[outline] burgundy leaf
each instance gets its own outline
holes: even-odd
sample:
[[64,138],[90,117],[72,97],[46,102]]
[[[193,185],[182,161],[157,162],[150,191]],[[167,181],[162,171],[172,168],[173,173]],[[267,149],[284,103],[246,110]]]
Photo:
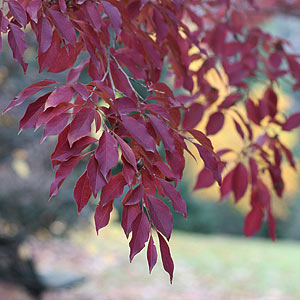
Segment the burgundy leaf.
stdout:
[[130,262],[133,260],[134,256],[140,252],[145,246],[145,243],[148,241],[150,229],[150,225],[147,217],[143,211],[141,211],[132,224],[132,236],[131,240],[129,244],[130,248]]
[[118,9],[110,3],[102,0],[101,2],[103,6],[105,13],[109,16],[113,29],[118,37],[121,31],[122,22],[122,18],[120,13]]
[[232,179],[234,171],[235,170],[231,170],[224,178],[224,180],[222,182],[220,192],[221,190],[221,196],[220,201],[221,201],[228,197],[230,193],[232,190]]
[[139,203],[142,199],[144,195],[144,188],[143,184],[139,184],[134,190],[130,190],[127,194],[124,199],[124,204],[127,205],[134,205]]
[[187,217],[186,204],[184,200],[182,199],[180,194],[172,184],[162,179],[159,179],[159,183],[160,182],[167,197],[171,200],[172,204],[173,207],[175,211],[181,213],[185,218]]
[[173,259],[172,259],[169,247],[167,243],[163,237],[159,232],[157,232],[159,240],[161,256],[163,264],[163,266],[166,272],[169,273],[170,278],[170,282],[172,285],[173,278],[174,266]]
[[205,134],[200,131],[193,129],[194,130],[189,130],[189,134],[190,132],[196,140],[210,152],[214,153],[213,152],[213,146],[209,138],[207,138]]
[[82,60],[80,64],[76,67],[72,68],[68,73],[66,82],[69,84],[74,82],[78,80],[80,76],[80,75],[84,69],[87,65],[89,60],[89,58],[85,58],[87,59]]
[[111,177],[107,185],[105,185],[101,192],[101,196],[99,205],[104,206],[109,202],[115,199],[120,197],[123,193],[124,187],[126,184],[126,182],[121,172]]
[[86,9],[89,19],[91,22],[94,28],[98,31],[100,30],[101,26],[101,16],[97,6],[96,7],[95,3],[88,1],[86,1]]
[[68,18],[68,17],[61,13],[61,12],[50,9],[48,9],[48,11],[50,14],[56,27],[63,38],[68,41],[75,47],[76,43],[76,33],[74,28],[71,22]]
[[157,252],[156,247],[153,240],[152,235],[151,235],[148,243],[147,254],[147,259],[149,268],[149,272],[150,274],[157,261]]
[[256,206],[252,208],[252,209],[247,215],[245,219],[244,228],[244,235],[248,237],[253,235],[258,232],[261,227],[262,221],[263,221],[263,217],[264,215],[262,209],[258,206]]
[[52,183],[50,189],[49,200],[54,196],[57,194],[59,188],[63,182],[72,172],[74,168],[82,158],[82,156],[80,155],[70,158],[68,161],[63,162],[57,170],[55,175],[55,179]]
[[25,100],[41,90],[45,88],[45,86],[55,83],[56,81],[49,79],[45,79],[43,80],[38,82],[31,85],[26,88],[15,97],[4,110],[3,113],[5,113],[15,106],[18,106],[22,104]]
[[215,182],[215,180],[212,173],[209,169],[205,168],[204,167],[200,173],[199,173],[196,184],[194,188],[194,190],[200,189],[202,188],[206,188],[212,186]]
[[39,18],[37,26],[38,30],[38,38],[39,50],[41,54],[47,51],[51,45],[53,32],[52,31],[52,27],[48,19],[47,18],[42,16],[42,17]]
[[104,227],[109,223],[111,211],[113,210],[113,201],[111,201],[106,204],[107,205],[101,206],[102,205],[97,205],[95,212],[94,218],[97,234],[100,229]]
[[122,152],[127,162],[132,165],[132,166],[137,172],[136,158],[131,148],[130,147],[122,138],[117,135],[116,136],[117,140],[120,146]]
[[70,124],[70,128],[68,136],[68,140],[70,144],[71,148],[73,144],[73,143],[77,141],[81,138],[90,134],[91,130],[91,125],[94,119],[95,114],[95,110],[92,108],[88,107],[84,107],[79,111],[77,112],[73,120]]
[[42,6],[42,1],[40,0],[30,0],[26,8],[27,12],[32,20],[36,23],[38,22],[38,13]]
[[234,122],[234,123],[236,130],[241,137],[243,140],[244,138],[244,133],[240,125],[237,121],[233,120]]
[[92,155],[87,166],[87,172],[90,184],[94,197],[96,198],[97,194],[101,188],[107,184],[107,183],[102,174],[100,170],[100,168],[96,159],[94,155]]
[[10,12],[13,16],[19,23],[25,27],[27,23],[27,16],[25,11],[22,5],[17,1],[13,0],[9,0],[8,2],[9,10]]
[[235,168],[232,177],[232,188],[235,198],[235,202],[239,202],[237,201],[242,198],[242,197],[245,193],[247,189],[248,183],[248,171],[243,163],[240,162]]
[[51,94],[46,103],[46,108],[51,107],[55,107],[62,103],[71,101],[74,94],[74,91],[72,87],[68,86],[63,86],[56,88]]
[[125,234],[127,238],[132,230],[132,224],[138,215],[140,214],[141,210],[138,204],[134,205],[126,206],[123,207],[122,215],[122,219],[121,224]]
[[118,147],[117,142],[108,131],[104,131],[99,141],[99,144],[96,150],[95,154],[95,158],[97,159],[101,172],[106,180],[107,178],[108,172],[117,164],[119,155],[118,152]]
[[92,194],[92,189],[91,191],[89,179],[87,173],[87,171],[85,171],[83,175],[79,178],[76,184],[73,192],[74,198],[78,208],[78,213],[80,213],[82,209],[86,206]]
[[220,112],[214,112],[210,117],[206,127],[206,134],[209,135],[213,135],[215,134],[222,129],[222,126],[223,128],[225,117],[224,119],[224,114]]
[[183,172],[185,165],[185,160],[182,152],[178,151],[170,152],[171,151],[166,151],[166,158],[167,162],[176,176],[179,181],[182,177]]
[[56,135],[60,133],[66,126],[68,122],[70,115],[69,113],[63,113],[51,119],[45,126],[43,131],[43,135],[41,139],[41,143],[44,142],[47,137],[52,135]]
[[300,126],[300,112],[299,112],[297,113],[296,113],[290,116],[286,121],[282,127],[283,130],[288,131],[292,130],[297,127]]
[[193,103],[188,109],[185,113],[184,116],[182,126],[183,130],[189,130],[194,128],[201,120],[203,116],[204,110],[204,106],[198,103]]
[[201,146],[197,144],[194,144],[197,148],[200,155],[204,163],[206,168],[207,168],[211,171],[213,175],[215,180],[217,181],[220,186],[221,184],[221,174],[219,168],[218,162],[213,154],[209,152],[206,148]]
[[174,142],[174,138],[170,132],[170,130],[166,124],[165,123],[165,122],[152,115],[149,114],[148,117],[150,120],[157,134],[160,135],[161,138],[163,142],[165,149],[171,151],[171,152],[174,151],[175,147]]
[[42,96],[34,102],[28,105],[27,109],[23,117],[20,121],[19,130],[19,134],[23,129],[35,128],[39,116],[44,109],[45,105],[45,103],[49,95],[49,93],[47,94]]
[[147,131],[145,126],[133,118],[124,116],[122,118],[122,123],[138,144],[139,144],[147,151],[156,152],[156,147],[155,142],[153,138]]
[[64,14],[67,10],[66,1],[64,0],[59,0],[59,5],[60,9]]
[[8,42],[13,54],[13,58],[18,61],[21,65],[25,74],[28,64],[24,62],[23,55],[27,47],[25,41],[24,42],[25,34],[16,24],[10,23],[10,30],[8,33]]
[[249,159],[250,170],[251,172],[251,181],[252,185],[255,184],[256,184],[258,176],[258,166],[255,160],[251,157]]
[[149,210],[150,214],[150,218],[153,222],[155,226],[167,239],[168,240],[170,239],[173,227],[173,217],[167,205],[159,199],[153,196],[149,195],[147,196],[148,200]]
[[129,185],[127,186],[132,186],[133,183],[135,179],[136,172],[132,166],[132,165],[128,163],[126,159],[125,159],[123,155],[122,154],[121,159],[123,163],[123,166],[122,173],[126,182]]
[[274,189],[276,193],[279,197],[282,197],[283,192],[284,188],[284,184],[281,173],[281,169],[278,167],[270,165],[268,169],[269,170],[273,185]]
[[[35,125],[35,130],[41,126],[42,125],[49,122],[51,119],[67,111],[73,107],[73,104],[71,103],[61,103],[61,104],[55,107],[51,107],[44,111],[40,114],[37,121]],[[48,93],[47,95],[49,95]]]

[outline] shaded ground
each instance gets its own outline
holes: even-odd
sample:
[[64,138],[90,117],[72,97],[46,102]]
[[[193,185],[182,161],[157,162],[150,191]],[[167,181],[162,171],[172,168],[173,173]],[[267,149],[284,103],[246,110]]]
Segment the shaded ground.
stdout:
[[[160,262],[149,276],[144,252],[137,256],[131,265],[128,260],[128,247],[126,239],[118,226],[113,225],[110,229],[102,230],[98,238],[93,231],[76,232],[71,235],[68,241],[62,240],[55,240],[44,242],[37,240],[32,240],[25,251],[33,253],[38,263],[38,269],[54,284],[68,281],[71,277],[84,276],[87,280],[75,287],[59,291],[51,291],[44,294],[43,300],[133,300],[137,299],[158,300],[211,300],[295,300],[300,299],[300,243],[272,242],[252,239],[190,235],[179,233],[175,233],[172,239],[172,250],[175,263],[175,277],[173,286],[169,285],[167,274],[163,271]],[[19,300],[32,300],[29,296],[20,289],[6,284],[0,284],[0,299]]]

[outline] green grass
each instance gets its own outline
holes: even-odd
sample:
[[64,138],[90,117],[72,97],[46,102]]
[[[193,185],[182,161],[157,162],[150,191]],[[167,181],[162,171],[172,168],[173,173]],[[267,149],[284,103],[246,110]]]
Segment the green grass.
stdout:
[[105,271],[98,279],[102,287],[101,292],[109,299],[118,299],[111,296],[116,294],[116,289],[120,292],[119,299],[173,299],[192,300],[196,299],[215,300],[219,299],[234,300],[255,299],[278,300],[295,300],[300,299],[300,243],[294,242],[278,241],[274,242],[265,240],[227,237],[223,236],[207,236],[175,232],[171,240],[171,249],[175,264],[175,271],[174,284],[169,286],[167,274],[163,271],[161,263],[158,264],[151,275],[149,275],[144,251],[135,258],[131,265],[128,261],[129,251],[127,241],[118,225],[110,224],[110,228],[100,231],[99,238],[89,232],[74,234],[73,239],[87,251],[91,256],[100,257],[105,265]]

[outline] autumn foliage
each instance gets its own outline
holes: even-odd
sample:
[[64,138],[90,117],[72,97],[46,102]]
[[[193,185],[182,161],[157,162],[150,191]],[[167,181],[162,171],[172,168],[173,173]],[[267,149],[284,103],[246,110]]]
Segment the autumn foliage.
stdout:
[[[204,166],[197,179],[196,188],[205,188],[217,183],[220,187],[221,200],[232,194],[236,203],[243,197],[247,189],[251,190],[251,211],[246,215],[244,231],[246,236],[256,234],[265,219],[268,223],[270,235],[275,240],[275,221],[272,213],[271,192],[261,178],[262,173],[269,173],[275,193],[281,198],[284,191],[284,181],[281,175],[282,160],[286,159],[292,167],[296,168],[291,151],[280,140],[280,131],[290,131],[300,126],[300,112],[287,116],[277,108],[279,79],[289,74],[293,78],[295,91],[300,87],[300,68],[298,56],[285,51],[286,42],[265,33],[252,22],[250,16],[261,8],[252,1],[217,0],[212,1],[176,0],[111,0],[101,1],[79,0],[34,0],[4,1],[0,14],[0,29],[2,38],[6,36],[14,57],[26,73],[27,65],[24,59],[25,44],[25,28],[31,28],[36,37],[38,47],[37,58],[40,72],[57,73],[67,71],[65,83],[44,79],[25,88],[9,103],[4,112],[24,103],[28,107],[20,123],[20,130],[43,127],[42,142],[49,136],[58,136],[56,148],[51,156],[52,164],[56,169],[55,178],[50,188],[50,198],[56,195],[61,185],[80,161],[86,162],[86,169],[75,185],[74,196],[79,212],[85,207],[91,197],[101,196],[94,215],[97,232],[108,224],[114,201],[127,191],[122,201],[123,207],[121,224],[128,239],[130,235],[130,262],[146,245],[150,273],[157,260],[157,245],[159,247],[164,268],[169,274],[172,282],[174,266],[168,243],[173,227],[171,210],[161,199],[169,199],[175,211],[187,217],[186,204],[175,187],[181,179],[185,165],[185,152],[192,156],[191,147],[197,149]],[[231,119],[244,146],[229,167],[226,154],[233,151],[230,144],[216,151],[209,137],[220,132],[227,118]],[[220,101],[219,92],[206,78],[210,70],[225,74],[229,94]],[[255,78],[262,73],[265,79],[265,95],[257,101],[249,97],[249,78]],[[204,132],[194,128],[205,115],[209,119]],[[112,175],[112,170],[121,159],[123,167],[120,173]],[[87,70],[90,82],[82,82],[80,75]],[[253,134],[254,127],[259,127],[262,133],[257,137]],[[201,62],[196,70],[190,67],[195,61]],[[163,79],[162,74],[167,68],[167,75]],[[156,232],[158,239],[151,237]]]

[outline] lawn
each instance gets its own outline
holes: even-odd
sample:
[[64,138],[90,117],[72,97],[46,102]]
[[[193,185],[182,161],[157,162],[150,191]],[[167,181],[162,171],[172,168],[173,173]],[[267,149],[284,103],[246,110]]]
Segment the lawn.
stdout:
[[[175,261],[175,276],[173,285],[169,285],[168,276],[162,269],[160,262],[149,276],[144,252],[138,255],[130,265],[128,258],[129,251],[126,238],[117,224],[111,224],[110,228],[102,230],[98,236],[91,230],[73,232],[68,241],[57,240],[53,241],[32,241],[30,246],[38,262],[38,267],[42,273],[67,274],[81,275],[86,277],[86,281],[72,289],[46,293],[42,300],[140,300],[144,299],[151,300],[251,300],[300,300],[300,243],[294,242],[278,241],[274,242],[256,239],[237,238],[221,236],[207,236],[175,232],[171,240],[171,246],[173,257]],[[11,297],[12,300],[28,298],[15,298]]]

